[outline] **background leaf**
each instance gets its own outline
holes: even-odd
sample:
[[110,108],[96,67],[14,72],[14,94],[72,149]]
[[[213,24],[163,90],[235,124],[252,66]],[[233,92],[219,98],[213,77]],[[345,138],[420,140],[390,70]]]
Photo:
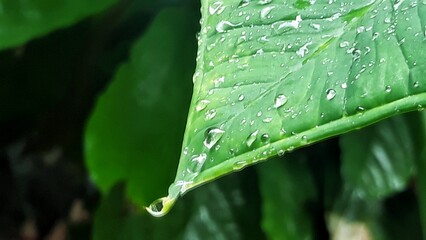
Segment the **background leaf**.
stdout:
[[28,1],[0,0],[0,30],[0,49],[16,46],[24,43],[36,37],[41,36],[59,28],[66,27],[86,17],[102,11],[106,9],[117,1],[115,0],[93,0],[89,1],[81,0],[65,0],[61,1],[49,0],[32,0]]
[[272,160],[264,164],[259,165],[257,169],[259,174],[259,183],[262,195],[262,203],[263,215],[262,226],[268,236],[268,239],[285,239],[290,240],[295,239],[315,239],[315,234],[313,212],[313,203],[316,199],[317,195],[314,182],[306,162],[306,157],[301,154],[286,155],[285,160],[281,159]]
[[94,180],[101,189],[106,192],[119,181],[125,181],[128,195],[139,204],[145,205],[163,193],[167,185],[172,179],[179,153],[179,147],[181,140],[191,85],[191,74],[193,70],[195,51],[195,37],[196,27],[193,20],[198,16],[187,9],[168,9],[159,13],[155,20],[145,34],[134,46],[131,53],[130,62],[120,67],[113,81],[104,94],[100,97],[87,127],[85,139],[85,149],[87,165]]
[[154,218],[146,213],[140,214],[133,210],[130,204],[125,201],[123,196],[124,192],[123,185],[114,187],[109,195],[104,200],[97,212],[93,234],[93,239],[137,239],[161,240],[166,239],[227,239],[231,240],[246,239],[266,239],[260,228],[260,209],[256,208],[259,203],[259,195],[256,186],[256,176],[254,171],[248,171],[243,174],[237,174],[233,176],[229,176],[215,183],[206,186],[185,196],[185,200],[178,203],[174,211],[162,218]]
[[415,137],[412,133],[410,127],[413,122],[404,115],[394,117],[358,131],[343,135],[341,138],[342,160],[342,172],[345,188],[362,198],[376,200],[381,199],[404,189],[413,175],[415,170],[414,161],[419,155]]

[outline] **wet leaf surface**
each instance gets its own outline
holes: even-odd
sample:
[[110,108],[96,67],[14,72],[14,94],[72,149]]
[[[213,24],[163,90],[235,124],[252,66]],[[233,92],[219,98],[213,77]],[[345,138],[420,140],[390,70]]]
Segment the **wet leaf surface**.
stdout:
[[167,211],[178,196],[199,185],[287,151],[314,143],[323,139],[365,126],[395,114],[421,108],[426,102],[426,66],[424,33],[426,6],[422,1],[386,1],[382,0],[342,1],[255,1],[241,0],[226,1],[202,1],[202,24],[194,83],[194,90],[177,175],[164,202],[167,206],[162,210],[160,215]]

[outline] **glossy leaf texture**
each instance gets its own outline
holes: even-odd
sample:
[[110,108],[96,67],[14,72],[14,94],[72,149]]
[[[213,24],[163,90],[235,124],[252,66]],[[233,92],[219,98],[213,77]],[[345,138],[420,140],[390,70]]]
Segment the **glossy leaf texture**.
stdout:
[[87,166],[94,181],[104,193],[121,180],[126,184],[127,194],[132,200],[142,206],[147,205],[156,198],[164,193],[173,177],[180,149],[191,88],[190,80],[195,65],[196,43],[195,34],[197,30],[196,20],[197,14],[185,8],[169,8],[160,12],[144,35],[137,41],[131,51],[130,61],[119,68],[113,80],[99,100],[87,125],[85,136],[85,153]]
[[5,48],[17,46],[37,37],[41,36],[59,28],[66,27],[89,16],[105,10],[117,1],[115,0],[93,0],[89,1],[83,0],[63,0],[59,1],[53,0],[30,0],[26,1],[6,0],[0,0],[0,50]]
[[423,1],[350,0],[336,1],[286,1],[215,0],[202,2],[202,21],[197,66],[194,78],[194,91],[183,144],[180,162],[174,184],[170,187],[168,197],[162,200],[166,207],[161,212],[166,212],[178,196],[195,187],[224,175],[292,149],[297,148],[358,128],[368,125],[397,113],[417,109],[426,103],[426,44],[424,31],[425,27],[426,5]]
[[285,160],[281,159],[275,159],[258,166],[259,179],[259,183],[262,195],[262,205],[263,215],[262,226],[269,239],[285,239],[290,240],[303,239],[307,240],[311,239],[315,239],[314,228],[314,220],[311,209],[313,204],[317,199],[314,181],[309,171],[305,155],[289,155]]

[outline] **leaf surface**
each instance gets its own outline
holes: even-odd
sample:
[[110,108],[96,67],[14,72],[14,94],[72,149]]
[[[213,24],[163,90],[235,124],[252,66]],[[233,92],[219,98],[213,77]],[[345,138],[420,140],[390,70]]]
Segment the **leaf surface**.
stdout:
[[194,77],[194,91],[179,165],[174,184],[170,187],[168,197],[162,199],[164,207],[160,215],[167,211],[178,196],[195,187],[229,173],[276,155],[281,152],[308,145],[326,138],[368,125],[397,113],[417,109],[426,103],[426,44],[424,32],[425,27],[426,5],[421,1],[351,0],[335,1],[321,0],[315,1],[227,0],[202,1],[202,22],[196,71]]
[[53,0],[31,0],[27,1],[5,0],[0,0],[0,50],[6,48],[16,46],[24,43],[36,37],[38,37],[60,28],[68,26],[88,16],[95,14],[104,10],[116,2],[116,0],[63,0],[59,1]]

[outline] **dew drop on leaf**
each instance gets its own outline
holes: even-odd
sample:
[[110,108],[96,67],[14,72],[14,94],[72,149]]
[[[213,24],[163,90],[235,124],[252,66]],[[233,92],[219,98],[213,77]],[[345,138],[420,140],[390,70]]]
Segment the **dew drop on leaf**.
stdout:
[[281,107],[287,103],[288,99],[285,95],[281,94],[279,95],[275,98],[274,108],[275,106],[275,108],[279,108]]
[[205,119],[208,120],[209,120],[213,119],[216,115],[216,113],[217,113],[215,109],[210,109],[212,110],[207,111],[205,115]]
[[205,133],[205,137],[203,143],[208,149],[210,149],[220,140],[223,135],[225,131],[222,130],[218,128],[209,128],[211,129],[207,129]]
[[260,138],[262,142],[263,143],[265,144],[269,143],[270,139],[270,136],[269,135],[265,133],[266,134],[262,134],[262,136]]
[[332,100],[336,95],[336,91],[333,89],[327,89],[326,92],[326,96],[327,100]]
[[195,110],[198,112],[204,110],[210,102],[209,100],[199,100],[196,105]]
[[258,4],[263,5],[269,4],[273,1],[271,0],[259,0],[258,3]]
[[391,85],[390,87],[389,85],[385,87],[385,92],[390,93],[392,90]]
[[236,171],[242,170],[246,165],[247,164],[246,161],[238,161],[234,163],[233,166],[233,170]]
[[259,130],[257,130],[255,131],[249,135],[246,141],[247,146],[250,147],[252,146],[255,141],[256,141]]
[[264,124],[265,123],[269,123],[272,122],[273,117],[272,119],[272,117],[267,117],[263,119]]
[[192,157],[191,162],[191,164],[189,168],[188,167],[188,172],[198,174],[201,170],[202,167],[204,163],[207,158],[207,155],[205,153],[201,153],[203,154],[197,155]]
[[418,81],[417,81],[415,82],[414,82],[413,86],[414,88],[418,88],[420,85]]
[[220,33],[222,33],[226,32],[231,29],[240,25],[242,24],[234,24],[228,21],[222,20],[224,21],[220,21],[216,26],[216,31]]
[[264,8],[260,11],[260,15],[261,19],[266,19],[270,16],[269,15],[273,8],[276,8],[273,6],[269,6]]

